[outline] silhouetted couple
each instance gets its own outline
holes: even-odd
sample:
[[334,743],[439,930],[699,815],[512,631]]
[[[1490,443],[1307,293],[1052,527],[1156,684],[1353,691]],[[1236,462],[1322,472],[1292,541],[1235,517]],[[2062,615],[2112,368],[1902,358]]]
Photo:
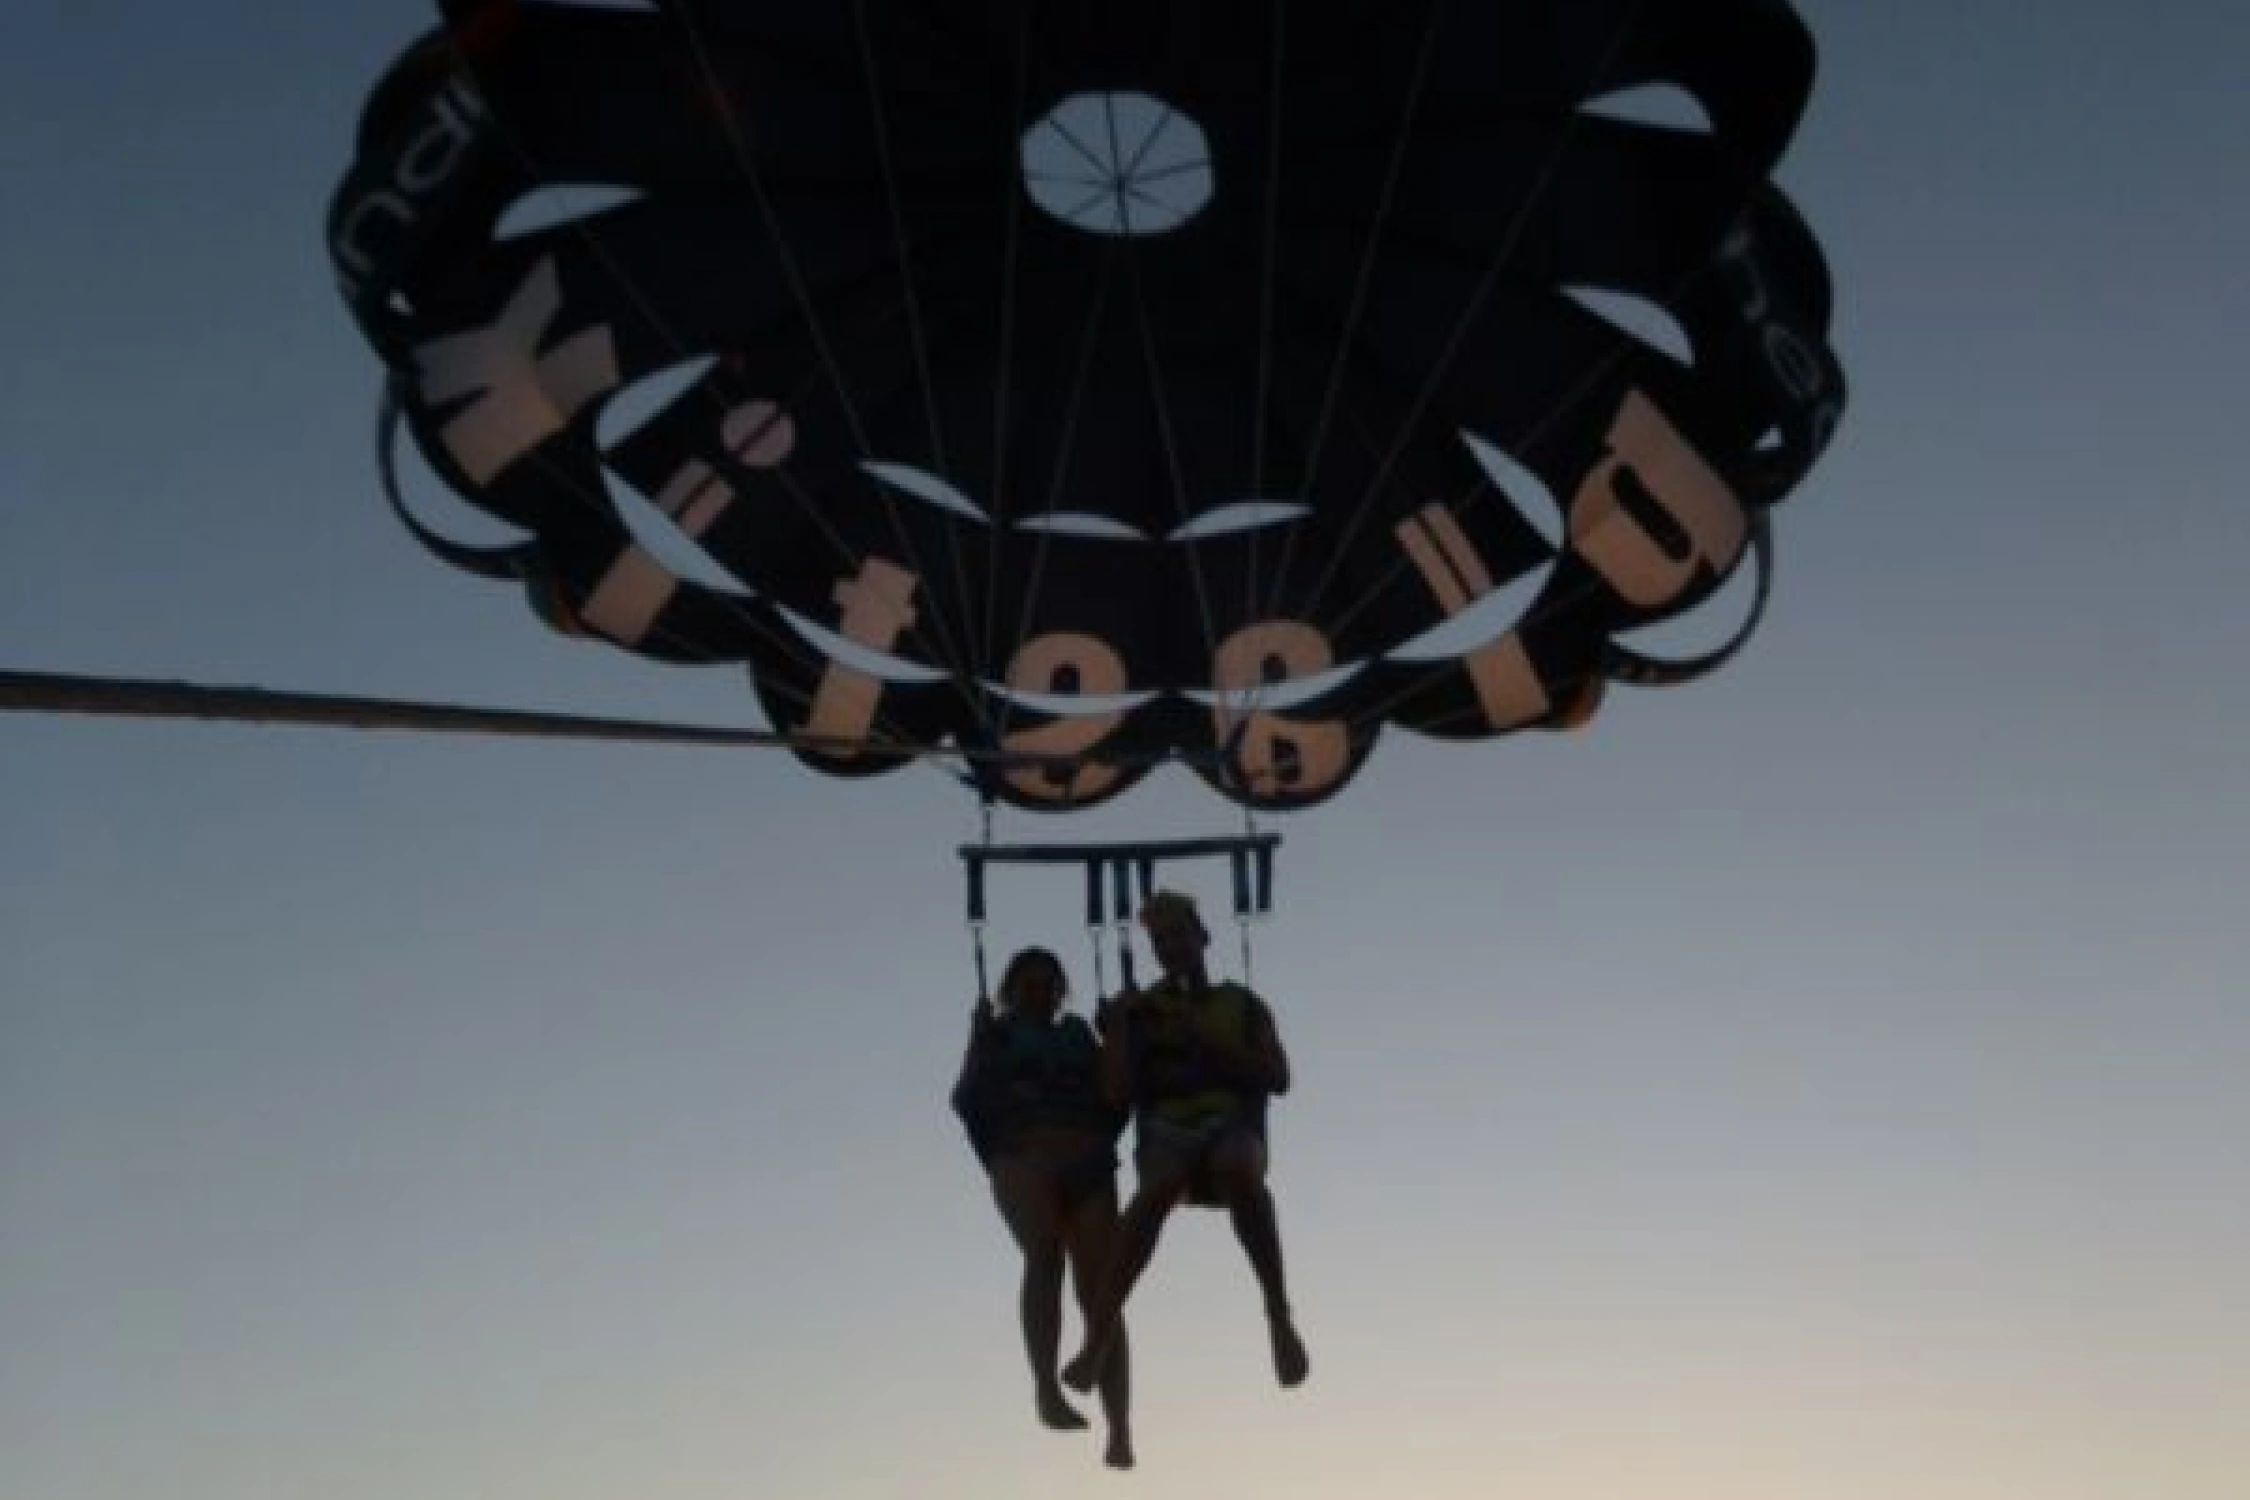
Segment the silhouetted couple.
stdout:
[[[1205,958],[1209,936],[1191,899],[1167,890],[1148,897],[1139,915],[1163,977],[1099,1006],[1095,1028],[1063,1008],[1068,985],[1060,962],[1043,948],[1019,951],[1004,970],[998,1005],[979,999],[953,1103],[990,1178],[995,1200],[1024,1257],[1019,1309],[1040,1419],[1052,1428],[1085,1428],[1063,1387],[1099,1392],[1108,1430],[1105,1461],[1130,1468],[1129,1353],[1121,1310],[1152,1255],[1167,1217],[1182,1200],[1226,1209],[1263,1292],[1275,1373],[1285,1387],[1301,1383],[1310,1365],[1289,1310],[1274,1203],[1267,1185],[1266,1106],[1289,1087],[1289,1068],[1269,1007],[1243,985],[1209,979]],[[1082,1346],[1060,1369],[1061,1282],[1067,1262],[1084,1320]],[[1136,1190],[1121,1215],[1117,1209],[1115,1143],[1129,1115],[1135,1126]]]

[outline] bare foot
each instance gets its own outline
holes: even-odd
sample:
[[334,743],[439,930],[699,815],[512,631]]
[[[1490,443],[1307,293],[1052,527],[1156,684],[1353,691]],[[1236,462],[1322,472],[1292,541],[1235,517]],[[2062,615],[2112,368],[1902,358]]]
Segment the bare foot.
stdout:
[[1093,1390],[1107,1361],[1108,1347],[1106,1343],[1098,1347],[1090,1344],[1080,1350],[1061,1370],[1060,1377],[1062,1383],[1079,1392],[1086,1393]]
[[1113,1426],[1109,1433],[1103,1460],[1107,1466],[1121,1470],[1134,1468],[1135,1459],[1129,1429],[1122,1426]]
[[1286,1309],[1278,1309],[1269,1313],[1269,1329],[1273,1361],[1278,1381],[1283,1387],[1295,1387],[1305,1380],[1309,1372],[1309,1355]]
[[1085,1417],[1069,1404],[1060,1388],[1051,1387],[1038,1391],[1036,1401],[1039,1418],[1044,1425],[1052,1429],[1068,1431],[1085,1429],[1089,1425]]

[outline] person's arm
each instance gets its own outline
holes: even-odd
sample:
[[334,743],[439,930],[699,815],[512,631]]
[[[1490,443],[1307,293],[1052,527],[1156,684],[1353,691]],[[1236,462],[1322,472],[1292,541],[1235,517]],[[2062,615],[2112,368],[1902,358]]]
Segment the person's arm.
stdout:
[[1097,1033],[1100,1044],[1097,1079],[1104,1102],[1114,1109],[1128,1109],[1133,1101],[1135,1078],[1133,1060],[1135,1023],[1133,1014],[1139,991],[1128,989],[1102,1004],[1097,1013]]
[[979,1163],[989,1169],[993,1146],[989,1122],[983,1111],[977,1108],[980,1078],[990,1060],[993,1040],[998,1031],[990,1001],[979,999],[972,1013],[970,1033],[957,1080],[950,1094],[951,1108],[962,1124],[970,1146]]
[[1201,1048],[1205,1065],[1229,1086],[1269,1095],[1286,1094],[1291,1082],[1289,1065],[1270,1009],[1253,993],[1246,996],[1249,1009],[1248,1038],[1241,1044],[1210,1038],[1203,1039]]
[[990,1040],[995,1033],[994,1012],[989,1000],[979,999],[972,1011],[970,1033],[964,1052],[957,1080],[949,1096],[952,1110],[967,1121],[967,1104],[979,1074],[989,1053]]
[[1278,1035],[1278,1029],[1270,1009],[1254,994],[1251,998],[1253,1007],[1251,1045],[1265,1079],[1265,1092],[1276,1096],[1286,1094],[1291,1086],[1291,1072],[1288,1059]]

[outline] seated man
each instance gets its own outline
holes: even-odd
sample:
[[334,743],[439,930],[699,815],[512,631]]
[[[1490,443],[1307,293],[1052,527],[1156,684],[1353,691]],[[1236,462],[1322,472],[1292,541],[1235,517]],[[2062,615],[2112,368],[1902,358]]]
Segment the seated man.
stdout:
[[1162,890],[1146,900],[1139,915],[1164,976],[1147,990],[1126,992],[1104,1010],[1103,1080],[1110,1099],[1135,1109],[1137,1190],[1124,1213],[1101,1293],[1088,1311],[1084,1346],[1061,1373],[1063,1381],[1081,1391],[1092,1389],[1108,1357],[1124,1303],[1148,1262],[1170,1211],[1184,1198],[1226,1208],[1264,1295],[1275,1371],[1283,1386],[1296,1386],[1308,1374],[1309,1360],[1288,1305],[1274,1204],[1266,1183],[1265,1103],[1289,1087],[1289,1068],[1268,1006],[1242,985],[1208,980],[1204,955],[1209,939],[1192,899]]

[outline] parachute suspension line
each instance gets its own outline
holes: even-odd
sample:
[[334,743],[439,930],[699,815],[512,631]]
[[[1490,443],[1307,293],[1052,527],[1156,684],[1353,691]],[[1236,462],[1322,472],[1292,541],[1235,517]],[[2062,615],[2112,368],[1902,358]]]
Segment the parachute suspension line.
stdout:
[[[379,420],[378,459],[390,506],[427,550],[458,566],[463,565],[459,549],[413,518],[405,505],[392,448],[397,425],[395,392],[405,378],[394,370],[386,392],[385,409]],[[611,255],[587,217],[571,220],[571,231],[662,341],[684,360],[692,354],[685,340],[661,315],[643,288],[624,265]],[[804,666],[818,668],[820,656],[792,632],[776,630],[737,600],[711,589],[721,606],[762,641]],[[534,448],[527,458],[562,493],[593,515],[607,522],[613,513],[602,497],[589,491],[579,477],[557,464],[541,448]],[[525,167],[536,173],[537,159],[497,115],[486,115],[494,137]],[[695,656],[709,655],[705,643],[672,627],[651,627],[651,636]],[[473,57],[448,30],[454,67],[473,80],[476,73]],[[509,568],[511,575],[529,581],[521,569]],[[815,509],[815,521],[825,521]]]
[[[1467,339],[1471,327],[1513,257],[1534,212],[1556,178],[1579,115],[1573,112],[1555,133],[1526,192],[1521,195],[1503,235],[1480,273],[1437,358],[1432,361],[1359,500],[1353,505],[1339,541],[1314,589],[1316,595],[1328,588],[1351,549],[1350,544],[1378,502],[1388,477]],[[1606,76],[1617,52],[1638,16],[1639,4],[1627,8],[1613,29],[1585,84],[1590,87]],[[1338,628],[1353,617],[1382,587],[1412,565],[1402,556],[1336,619]],[[1565,408],[1576,395],[1566,394],[1559,409]],[[1578,384],[1578,392],[1591,383],[1591,375]],[[1448,501],[1448,508],[1458,512],[1459,501]]]
[[[1011,184],[1003,192],[1004,214],[1002,284],[999,290],[999,335],[994,390],[992,445],[993,459],[992,493],[985,498],[990,522],[987,539],[986,579],[999,579],[1003,533],[1017,512],[1015,493],[1020,477],[1012,472],[1007,435],[1018,296],[1017,282],[1024,195]],[[1027,7],[1018,19],[1013,59],[1011,121],[1024,116],[1028,91],[1030,11]],[[997,634],[999,589],[987,587],[984,599],[981,644],[986,662],[998,662],[1002,642]],[[1026,621],[1044,556],[1047,534],[1042,531],[1034,547],[1033,586],[1026,594]],[[1006,733],[1011,702],[1002,698],[991,733],[996,742]],[[1106,275],[1092,302],[1099,308],[1106,288]],[[996,666],[996,674],[1005,677],[1006,662]],[[1024,626],[1019,624],[1014,640],[1022,637]]]
[[[853,0],[853,22],[866,82],[878,161],[892,234],[914,363],[924,407],[932,467],[940,476],[950,471],[920,299],[910,261],[910,247],[902,214],[878,63],[867,24],[865,0]],[[981,733],[992,736],[991,703],[974,671],[980,659],[973,654],[978,643],[970,641],[959,647],[961,662],[953,665],[957,691],[962,694]],[[944,528],[956,597],[965,600],[971,597],[962,541],[954,527]],[[979,497],[989,524],[996,525],[993,496]],[[907,544],[903,531],[897,534],[903,549]],[[972,629],[971,621],[962,620],[963,629]],[[893,510],[894,531],[898,523]]]
[[[1129,278],[1143,354],[1150,383],[1162,451],[1171,488],[1175,515],[1184,525],[1193,515],[1161,361],[1156,345],[1148,302],[1131,248],[1126,251]],[[1191,545],[1178,549],[1183,552],[1204,643],[1204,660],[1217,664],[1220,644],[1209,584],[1198,549]],[[1236,689],[1217,686],[1216,720],[1237,732],[1248,724],[1250,709],[1265,688],[1262,680],[1251,685],[1238,709],[1234,696]],[[1115,125],[1113,110],[1110,123],[1114,137]]]
[[[395,450],[402,421],[397,393],[405,378],[393,371],[378,416],[378,475],[390,508],[423,547],[442,560],[485,577],[504,577],[528,584],[537,578],[528,547],[481,553],[448,540],[413,515],[405,500]],[[820,656],[792,632],[776,629],[736,599],[712,589],[711,595],[753,636],[803,666],[818,671]],[[606,522],[611,514],[604,502],[586,488],[580,477],[558,463],[541,448],[533,448],[524,460],[548,480],[555,491]],[[651,625],[649,638],[678,647],[691,658],[713,655],[705,642],[674,627]],[[879,727],[895,728],[878,718]],[[599,245],[582,230],[590,245]]]
[[[865,0],[853,0],[853,22],[867,85],[877,155],[901,278],[909,333],[918,378],[924,398],[932,459],[939,473],[948,469],[920,303],[909,263],[909,244],[901,214],[896,174],[889,145],[887,115],[883,107],[880,72],[867,26]],[[960,571],[959,557],[955,557],[956,574]]]
[[[1156,345],[1148,301],[1131,246],[1126,249],[1128,275],[1144,360],[1149,378],[1163,458],[1170,484],[1175,516],[1183,524],[1194,517],[1160,357]],[[1188,545],[1183,550],[1203,634],[1206,660],[1215,660],[1219,640],[1208,584],[1197,548]],[[1116,131],[1113,104],[1109,109],[1112,137]],[[1149,135],[1152,141],[1161,131],[1161,124]],[[1172,112],[1168,108],[1164,120],[1169,121]]]
[[[683,361],[693,354],[688,344],[660,314],[645,289],[604,244],[588,218],[571,220],[571,231],[652,329]],[[740,601],[717,590],[704,590],[761,642],[777,649],[816,676],[826,659],[793,631],[775,628]],[[579,477],[558,465],[538,448],[527,459],[564,494],[607,524],[614,514],[602,496],[589,492]],[[841,541],[825,512],[783,474],[777,474],[782,489],[840,551]],[[875,723],[887,739],[836,740],[839,754],[875,747],[893,751],[912,742],[878,712]],[[651,626],[650,636],[657,641],[678,646],[689,656],[712,656],[705,642],[670,626]],[[496,115],[489,116],[492,133],[525,167],[537,173],[537,159]],[[438,555],[451,561],[456,548],[431,548],[435,533],[410,520],[409,529]],[[456,68],[473,79],[477,70],[469,53],[455,41],[451,49]],[[391,508],[403,517],[407,514],[392,477]],[[387,441],[380,455],[387,476],[396,476]],[[711,404],[724,412],[723,398],[711,390]]]
[[[1130,878],[1135,863],[1120,855],[1109,862],[1114,922],[1114,938],[1118,952],[1122,987],[1129,989],[1138,988],[1131,937],[1131,916],[1137,907],[1132,894]],[[1145,902],[1152,886],[1152,864],[1142,860],[1138,865],[1140,873],[1140,901]]]
[[[1622,680],[1644,686],[1670,686],[1692,681],[1719,668],[1741,651],[1760,624],[1770,599],[1773,559],[1770,517],[1764,510],[1752,511],[1746,547],[1756,572],[1753,598],[1746,616],[1723,642],[1693,656],[1675,659],[1658,658],[1610,641],[1603,659],[1594,670],[1569,681],[1581,688],[1607,680]],[[1393,708],[1452,665],[1441,659],[1410,675],[1397,690],[1369,704],[1367,717],[1380,722]],[[1589,579],[1525,612],[1515,626],[1535,625],[1550,615],[1589,596],[1599,584]],[[1482,711],[1465,708],[1429,721],[1432,730],[1480,722]]]
[[[1046,507],[1050,512],[1062,508],[1066,480],[1077,441],[1084,395],[1103,321],[1107,314],[1120,250],[1114,238],[1103,249],[1100,268],[1086,312],[1052,470],[1046,478]],[[1012,351],[1023,193],[1010,191],[1005,282],[1002,304],[1003,328],[1001,377],[996,383],[995,452],[1004,464],[1008,450],[1003,441],[1007,407],[1007,361]],[[1037,611],[1053,532],[1042,527],[1033,540],[1029,574],[1013,639],[1025,638]],[[1030,9],[1026,7],[1018,28],[1015,61],[1016,118],[1022,118],[1028,93]],[[1012,695],[1002,696],[996,740],[1005,735],[1018,705]],[[989,576],[998,576],[997,555],[1001,532],[996,523],[993,533],[994,562]],[[1143,153],[1161,132],[1161,123],[1143,140]],[[1113,139],[1112,161],[1123,159],[1114,151],[1114,109],[1107,112]],[[1027,487],[1019,481],[1010,496]],[[994,590],[987,605],[998,600]]]
[[1260,834],[1253,809],[1244,805],[1243,833],[1228,850],[1231,882],[1232,910],[1237,925],[1243,984],[1251,986],[1254,977],[1252,923],[1271,915],[1274,853],[1279,837]]
[[[1066,475],[1077,438],[1087,378],[1092,369],[1098,332],[1108,304],[1115,275],[1117,248],[1113,245],[1104,248],[1101,267],[1089,304],[1064,417],[1063,429],[1056,445],[1055,469],[1047,478],[1047,506],[1051,510],[1060,505]],[[1033,543],[1030,573],[1015,634],[1019,640],[1027,633],[1038,603],[1040,584],[1044,577],[1052,532],[1041,528]],[[1016,705],[1011,697],[1002,699],[998,737],[1005,734]]]
[[[1680,684],[1705,675],[1734,658],[1755,632],[1769,602],[1773,562],[1770,519],[1760,510],[1752,512],[1747,548],[1756,571],[1753,600],[1745,618],[1722,643],[1687,658],[1662,659],[1610,642],[1600,667],[1576,681],[1582,686],[1612,679],[1652,686]],[[1461,342],[1464,329],[1510,257],[1530,213],[1555,172],[1576,122],[1575,114],[1558,133],[1542,165],[1535,191],[1525,196],[1496,255],[1483,272],[1453,338],[1429,374],[1412,408],[1416,412],[1429,401]],[[1517,440],[1520,445],[1531,445],[1629,355],[1636,342],[1628,332],[1618,331],[1607,353],[1566,384]],[[1367,706],[1363,720],[1381,723],[1395,707],[1454,666],[1443,657],[1406,676],[1395,690]],[[1513,622],[1513,629],[1535,624],[1593,595],[1601,584],[1590,576],[1575,586],[1544,599]],[[1403,574],[1410,562],[1396,558],[1335,619],[1338,628],[1348,624],[1380,591]],[[1617,23],[1585,86],[1597,89],[1642,7],[1634,6]],[[1692,266],[1666,288],[1666,298],[1677,298],[1704,270]],[[1455,515],[1486,490],[1483,484],[1463,495],[1439,501]],[[1476,722],[1467,709],[1429,725],[1435,729]],[[1354,510],[1355,519],[1372,505],[1372,489]],[[1405,439],[1402,434],[1383,463],[1386,471]]]
[[[1154,332],[1133,246],[1128,243],[1120,252],[1113,243],[1111,254],[1124,254],[1146,371],[1157,418],[1159,439],[1171,490],[1174,516],[1183,524],[1193,516],[1167,394],[1163,366],[1155,345]],[[1107,161],[1122,164],[1122,173],[1129,178],[1164,134],[1178,112],[1168,104],[1127,155],[1127,146],[1119,133],[1114,97],[1104,97],[1103,114],[1107,136]],[[1200,558],[1192,547],[1185,550],[1208,660],[1216,653],[1217,641],[1216,626]],[[1087,351],[1099,323],[1089,319]],[[1054,488],[1059,494],[1063,461],[1059,459]]]
[[1260,831],[1246,818],[1246,831],[1238,836],[1116,843],[1029,845],[997,845],[990,842],[988,809],[984,841],[957,849],[966,871],[972,926],[982,922],[986,907],[986,867],[991,864],[1078,865],[1085,892],[1085,915],[1097,993],[1107,993],[1108,979],[1104,932],[1113,926],[1122,983],[1137,985],[1131,930],[1133,913],[1154,893],[1157,866],[1167,861],[1223,857],[1230,862],[1234,914],[1242,928],[1242,958],[1246,984],[1250,973],[1249,921],[1271,913],[1274,854],[1281,841],[1280,834]]
[[[1267,163],[1259,287],[1259,324],[1251,454],[1251,499],[1262,502],[1266,497],[1265,460],[1270,431],[1274,345],[1275,268],[1279,235],[1280,188],[1284,158],[1282,128],[1286,0],[1272,0],[1268,78]],[[1260,584],[1262,528],[1252,528],[1247,538],[1247,560],[1243,588],[1244,619],[1262,619]],[[1309,488],[1311,476],[1308,471],[1304,481]]]
[[[990,999],[985,938],[988,914],[985,883],[985,869],[982,860],[970,860],[965,867],[968,924],[971,934],[978,994],[980,1000]],[[981,839],[983,846],[989,848],[991,843],[992,815],[991,802],[988,797],[980,797]]]
[[[1576,379],[1568,383],[1518,439],[1520,446],[1533,444],[1628,354],[1633,342],[1628,334],[1618,333],[1608,355],[1588,366]],[[1383,588],[1403,575],[1412,564],[1402,558],[1393,560],[1356,599],[1337,614],[1338,628],[1349,624]],[[1598,585],[1590,579],[1546,602],[1550,608],[1519,616],[1518,624],[1532,623],[1558,607],[1587,598]],[[1490,483],[1485,481],[1461,495],[1436,501],[1452,514],[1459,515],[1467,505],[1489,491]],[[1414,675],[1417,686],[1451,664],[1441,660],[1426,672]],[[1387,700],[1393,704],[1416,689],[1411,686]],[[1685,279],[1672,289],[1677,292],[1686,285]]]
[[[798,750],[846,754],[873,749],[889,754],[912,753],[918,758],[929,758],[935,747],[919,744],[878,708],[871,725],[878,733],[862,738],[825,737],[776,727],[774,734]],[[794,631],[774,627],[743,602],[714,589],[705,591],[752,636],[785,655],[816,677],[825,660]],[[589,513],[608,521],[612,513],[604,501],[589,492],[579,478],[540,449],[535,449],[523,460],[548,479],[557,493],[568,496]],[[646,638],[680,648],[687,657],[710,659],[714,654],[702,638],[671,626],[652,624]],[[384,455],[385,482],[394,512],[406,517],[406,508],[397,487],[394,464]],[[436,534],[411,519],[408,528],[440,557],[451,559],[458,549],[447,543],[444,552],[430,546]],[[514,576],[529,584],[536,575],[516,569]],[[796,495],[795,487],[784,480],[784,487]]]
[[[1381,246],[1381,230],[1389,222],[1409,139],[1426,89],[1444,0],[1433,0],[1394,132],[1380,196],[1368,225],[1366,243],[1359,261],[1304,460],[1308,477],[1317,475],[1335,418]],[[1281,555],[1258,617],[1273,615],[1284,595],[1295,556],[1298,531],[1293,529],[1282,545]]]
[[1091,950],[1096,994],[1103,995],[1108,992],[1103,941],[1106,920],[1104,904],[1103,869],[1098,860],[1088,858],[1083,867],[1085,898],[1085,926]]
[[[776,250],[784,278],[802,316],[820,362],[828,374],[855,447],[864,459],[874,459],[865,419],[850,391],[840,362],[763,181],[736,110],[694,18],[693,3],[666,7],[679,21],[711,99],[718,104],[718,119],[728,148],[740,170],[761,221]],[[976,680],[965,657],[942,616],[930,613],[926,617],[931,641],[952,684],[975,722],[984,722],[984,704],[969,685]],[[905,562],[917,574],[928,574],[886,484],[873,483]]]
[[[1468,325],[1512,255],[1533,209],[1554,177],[1570,137],[1573,118],[1557,133],[1541,164],[1534,191],[1524,196],[1500,245],[1471,292],[1468,304],[1440,358],[1434,362],[1376,473],[1350,511],[1341,538],[1313,592],[1317,595],[1328,587],[1350,549],[1349,544],[1380,497],[1382,485],[1412,431],[1413,420],[1427,406],[1461,346]],[[1372,267],[1378,236],[1372,232],[1328,389],[1312,449],[1315,458],[1325,445],[1351,337],[1359,319],[1364,287]],[[1450,661],[1438,661],[1416,674],[1379,704],[1372,705],[1354,722],[1379,724],[1391,710],[1429,680],[1450,668]],[[1341,629],[1410,565],[1405,559],[1396,559],[1335,617],[1332,628]],[[1558,396],[1534,431],[1540,431],[1570,408],[1607,368],[1607,363],[1589,371]],[[1595,66],[1593,81],[1602,77],[1637,15],[1637,6],[1620,19]],[[1437,17],[1434,9],[1414,84],[1402,114],[1409,120],[1417,110]],[[1389,217],[1391,195],[1407,129],[1402,124],[1375,224],[1377,228]],[[1291,535],[1269,599],[1278,602],[1289,571],[1296,537]],[[1478,492],[1441,502],[1456,513]],[[1592,587],[1589,582],[1573,592],[1571,599],[1582,597]],[[1546,602],[1556,609],[1571,600],[1557,598]],[[1621,333],[1617,347],[1620,358],[1628,340]],[[1740,645],[1739,636],[1727,650]]]
[[[644,286],[606,248],[589,219],[572,220],[571,230],[653,330],[683,361],[694,353],[656,309]],[[794,631],[775,629],[735,599],[711,589],[714,598],[764,643],[776,647],[817,676],[827,659]],[[775,230],[775,238],[807,322],[856,435],[862,434],[861,418],[837,376],[837,366],[786,245]],[[589,492],[581,480],[535,452],[532,459],[560,490],[607,523],[613,513],[602,497]],[[773,474],[779,488],[839,552],[846,551],[826,509],[803,491],[785,471]],[[918,746],[877,711],[876,726],[886,732],[886,738],[837,739],[837,754],[874,748],[894,753],[906,745],[925,755],[931,747]],[[652,627],[651,638],[680,646],[691,656],[710,655],[701,641],[673,627]],[[538,160],[495,117],[493,131],[522,164],[536,172]],[[454,47],[457,67],[474,77],[474,65],[463,49]],[[743,156],[731,113],[726,118],[738,159]],[[948,659],[949,674],[958,686],[962,676],[959,665]],[[707,392],[712,405],[723,411],[725,402],[716,390]],[[897,524],[895,505],[883,491],[895,531]],[[707,78],[713,75],[707,57],[697,48]],[[974,710],[979,706],[976,694],[963,694]],[[773,231],[774,219],[768,211],[767,226]],[[942,629],[933,639],[944,645]]]

